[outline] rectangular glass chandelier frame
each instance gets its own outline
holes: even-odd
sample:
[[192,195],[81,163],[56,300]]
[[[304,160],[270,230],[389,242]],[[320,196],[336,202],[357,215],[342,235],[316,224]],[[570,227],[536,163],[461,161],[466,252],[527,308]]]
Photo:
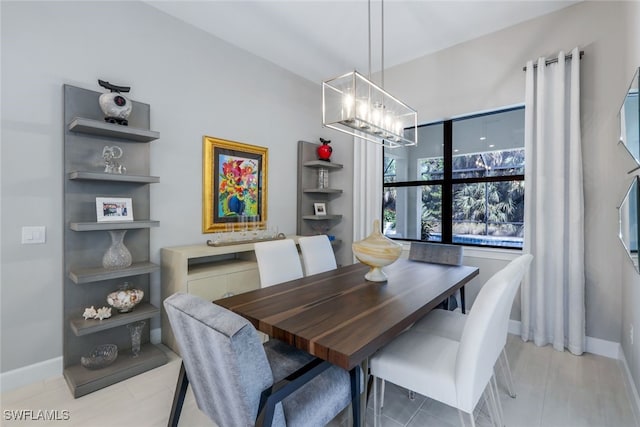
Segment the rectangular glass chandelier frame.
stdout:
[[322,104],[323,126],[373,142],[391,148],[417,145],[417,111],[408,106],[354,70],[355,71],[322,82]]

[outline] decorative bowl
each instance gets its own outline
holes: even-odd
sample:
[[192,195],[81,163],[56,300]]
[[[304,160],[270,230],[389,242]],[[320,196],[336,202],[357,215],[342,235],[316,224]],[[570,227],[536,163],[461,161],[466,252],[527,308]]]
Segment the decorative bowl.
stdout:
[[362,263],[371,267],[370,271],[364,276],[366,280],[378,282],[383,282],[388,279],[381,268],[391,264],[399,258],[402,251],[402,245],[384,236],[380,231],[379,220],[374,220],[373,231],[371,235],[364,239],[353,243],[352,248],[355,257]]
[[118,355],[118,347],[114,344],[104,344],[96,346],[87,356],[81,357],[81,365],[86,368],[92,370],[101,369],[108,366],[114,362]]
[[129,288],[126,282],[125,285],[120,289],[111,293],[107,297],[107,303],[111,306],[117,309],[120,313],[130,312],[135,306],[141,302],[144,296],[144,291],[137,289]]

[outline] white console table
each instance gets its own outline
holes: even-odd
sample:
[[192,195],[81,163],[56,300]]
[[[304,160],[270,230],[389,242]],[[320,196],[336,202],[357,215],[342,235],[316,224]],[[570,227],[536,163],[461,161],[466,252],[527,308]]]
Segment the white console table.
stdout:
[[[162,248],[161,252],[162,284],[162,300],[177,292],[193,294],[210,301],[219,299],[228,293],[237,294],[260,288],[260,283],[257,263],[255,258],[253,242],[233,245],[214,247],[203,244]],[[178,349],[166,314],[162,306],[162,342],[178,354]],[[293,239],[297,244],[298,236],[286,236]]]

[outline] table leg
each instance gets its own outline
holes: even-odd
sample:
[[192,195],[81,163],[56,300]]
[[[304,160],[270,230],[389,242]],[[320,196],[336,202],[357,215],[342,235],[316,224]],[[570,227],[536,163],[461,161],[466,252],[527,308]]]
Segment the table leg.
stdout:
[[[352,402],[353,427],[364,427],[367,403],[368,394],[368,358],[362,361],[360,366],[355,367],[350,371]],[[362,384],[365,383],[365,390],[362,390]]]
[[365,391],[361,390],[361,415],[362,413],[361,420],[361,426],[364,427],[365,425],[366,411],[369,393],[368,394],[369,377],[368,362],[368,358],[361,362],[362,375],[365,377],[363,383],[365,387]]

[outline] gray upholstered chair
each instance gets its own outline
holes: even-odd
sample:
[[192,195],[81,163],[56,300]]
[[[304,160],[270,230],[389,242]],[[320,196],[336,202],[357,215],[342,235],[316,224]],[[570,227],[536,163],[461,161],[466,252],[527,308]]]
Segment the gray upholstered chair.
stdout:
[[[421,242],[412,242],[409,255],[410,260],[433,263],[452,265],[462,265],[464,247],[457,245],[433,243]],[[458,305],[465,314],[465,300],[464,287],[462,287],[457,295],[449,298],[445,305],[447,310],[454,310]]]
[[241,427],[257,425],[274,426],[324,426],[351,402],[350,376],[348,372],[327,362],[319,360],[278,340],[271,340],[262,345],[256,330],[249,321],[228,310],[195,296],[187,294],[174,294],[163,302],[183,359],[169,424],[173,427],[177,425],[187,387],[191,383],[198,407],[220,427]]

